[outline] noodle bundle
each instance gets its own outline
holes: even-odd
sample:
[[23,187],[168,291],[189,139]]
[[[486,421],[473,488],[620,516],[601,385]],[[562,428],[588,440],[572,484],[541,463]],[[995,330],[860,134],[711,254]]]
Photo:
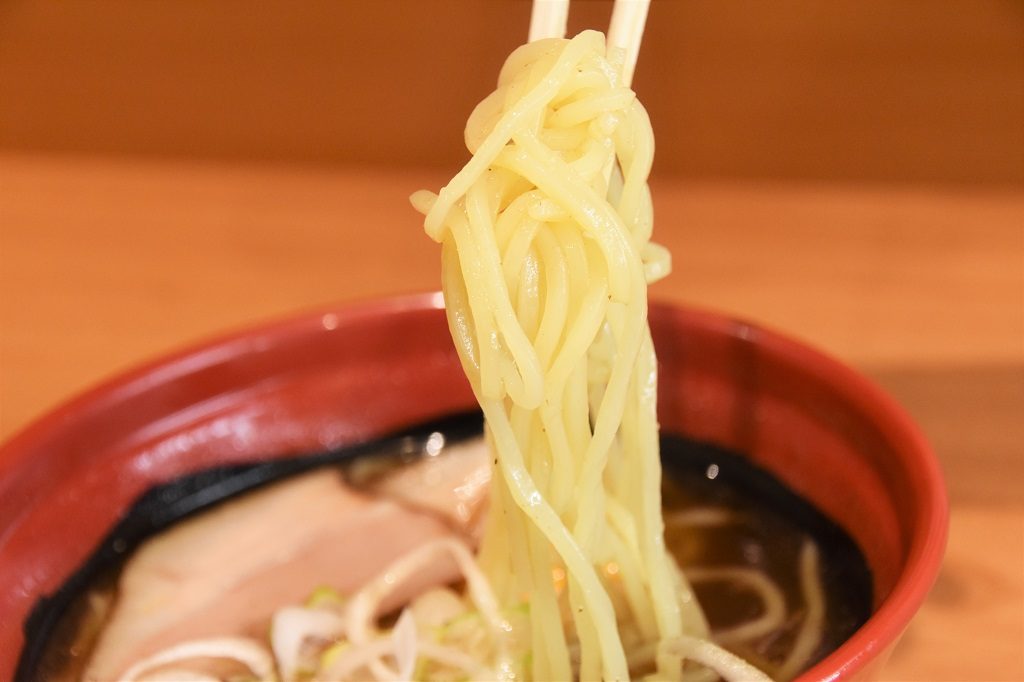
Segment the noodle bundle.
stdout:
[[647,285],[669,272],[668,252],[651,242],[652,208],[647,182],[655,148],[649,118],[631,90],[620,85],[621,55],[605,49],[604,35],[589,30],[572,39],[539,40],[517,49],[503,66],[496,91],[479,104],[469,119],[464,138],[473,157],[437,196],[425,191],[412,196],[413,204],[426,215],[425,231],[442,245],[443,287],[449,324],[464,369],[484,413],[495,462],[490,515],[478,561],[504,606],[529,601],[530,676],[536,680],[581,679],[625,680],[630,677],[629,653],[654,647],[658,679],[677,679],[681,672],[678,639],[684,635],[707,638],[707,625],[689,588],[664,545],[660,490],[661,472],[656,414],[657,366],[647,320]]
[[[649,118],[633,92],[622,84],[622,54],[606,48],[604,35],[590,30],[570,39],[538,40],[513,51],[500,73],[497,89],[475,108],[464,133],[472,158],[440,193],[416,192],[411,201],[425,216],[425,232],[442,245],[443,289],[449,326],[462,366],[485,416],[485,433],[493,460],[489,511],[479,554],[455,536],[432,540],[400,558],[350,596],[318,589],[307,603],[275,611],[267,645],[246,638],[230,637],[182,642],[135,663],[121,677],[128,680],[221,679],[188,667],[197,659],[223,659],[246,669],[247,679],[278,681],[361,679],[392,680],[625,680],[650,674],[661,680],[692,679],[768,680],[762,672],[711,641],[708,625],[689,584],[665,546],[657,413],[657,365],[647,319],[647,286],[670,271],[668,251],[650,241],[654,216],[647,181],[655,150]],[[693,581],[728,581],[758,596],[763,608],[757,617],[714,632],[721,644],[767,637],[788,618],[782,592],[768,577],[750,568],[706,567],[691,570]],[[807,662],[819,645],[824,608],[814,546],[806,546],[799,559],[806,614],[779,674],[789,678]],[[426,565],[451,560],[465,584],[463,591],[437,586],[405,602],[395,619],[385,611],[385,600]],[[707,508],[689,510],[670,519],[678,526],[729,524],[729,514]]]

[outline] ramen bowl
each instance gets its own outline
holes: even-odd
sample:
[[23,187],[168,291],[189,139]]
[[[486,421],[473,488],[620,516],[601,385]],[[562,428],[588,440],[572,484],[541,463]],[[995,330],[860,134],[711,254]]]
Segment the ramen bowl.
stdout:
[[[476,406],[450,341],[440,294],[426,294],[310,313],[203,344],[135,370],[89,391],[35,422],[0,449],[0,679],[11,679],[26,646],[24,624],[40,600],[58,591],[141,494],[157,485],[211,467],[287,458],[368,440],[414,424]],[[861,546],[874,577],[873,615],[850,639],[798,679],[803,680],[868,680],[874,678],[936,579],[946,539],[947,506],[941,474],[927,443],[903,410],[863,376],[802,344],[747,322],[674,305],[653,304],[649,315],[660,364],[659,405],[661,428],[745,454],[837,522]]]

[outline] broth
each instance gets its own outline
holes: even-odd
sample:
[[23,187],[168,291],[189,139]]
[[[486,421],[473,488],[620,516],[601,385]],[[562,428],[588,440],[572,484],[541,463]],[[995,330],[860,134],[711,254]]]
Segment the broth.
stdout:
[[[787,618],[785,625],[747,645],[724,645],[774,677],[793,644],[806,603],[800,580],[799,557],[805,538],[814,543],[820,555],[819,569],[826,605],[822,640],[802,670],[819,661],[849,638],[872,615],[872,577],[863,555],[851,538],[838,526],[764,470],[752,465],[747,459],[720,448],[669,435],[661,443],[664,466],[663,507],[666,523],[666,543],[686,573],[697,567],[749,567],[763,572],[780,588],[785,599]],[[760,614],[761,604],[750,592],[724,581],[697,581],[693,586],[714,633]],[[706,511],[703,524],[682,525],[672,521],[680,515],[693,514],[695,509]],[[716,518],[728,521],[712,523]]]
[[[840,528],[770,475],[734,453],[673,435],[663,435],[661,446],[665,472],[663,490],[667,545],[686,573],[707,572],[723,567],[753,568],[763,572],[780,588],[786,604],[786,619],[771,632],[747,642],[724,645],[774,676],[792,648],[805,606],[798,559],[804,540],[810,538],[818,549],[826,605],[823,636],[808,665],[815,663],[841,644],[871,615],[872,578],[860,550]],[[154,489],[141,498],[88,561],[55,596],[41,600],[25,625],[27,645],[19,663],[16,682],[79,680],[117,596],[118,574],[132,550],[147,538],[181,520],[241,494],[311,469],[341,463],[346,479],[358,489],[372,489],[406,464],[422,461],[424,453],[438,455],[438,441],[451,445],[479,438],[482,420],[475,415],[463,415],[419,427],[398,436],[334,452],[201,472]],[[693,585],[714,633],[759,615],[764,605],[752,592],[728,581],[700,578]]]

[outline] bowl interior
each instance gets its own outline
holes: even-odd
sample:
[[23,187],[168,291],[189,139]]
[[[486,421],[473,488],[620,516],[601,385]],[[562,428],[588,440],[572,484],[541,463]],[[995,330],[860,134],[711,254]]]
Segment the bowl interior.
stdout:
[[[452,346],[438,295],[428,295],[312,314],[230,337],[149,365],[87,393],[28,428],[0,450],[0,597],[0,677],[10,678],[22,645],[21,624],[38,596],[53,592],[92,550],[133,499],[155,484],[214,465],[274,458],[340,446],[475,406]],[[746,453],[832,517],[860,544],[874,573],[876,615],[850,641],[800,679],[852,679],[880,663],[920,603],[937,572],[945,537],[945,501],[940,474],[922,438],[900,409],[859,375],[799,344],[753,326],[706,313],[655,304],[650,321],[660,361],[660,417],[663,428]]]

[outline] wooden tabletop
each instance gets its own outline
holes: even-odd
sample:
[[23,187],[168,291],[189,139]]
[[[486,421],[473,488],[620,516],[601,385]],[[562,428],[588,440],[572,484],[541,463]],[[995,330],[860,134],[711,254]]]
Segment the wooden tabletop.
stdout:
[[[1024,680],[1024,191],[839,185],[699,184],[660,179],[654,183],[658,240],[674,251],[675,273],[651,295],[737,313],[802,337],[862,369],[886,387],[915,415],[931,438],[947,474],[952,511],[948,556],[938,584],[888,664],[887,681]],[[438,251],[425,236],[405,197],[420,186],[435,189],[446,179],[443,171],[252,166],[88,158],[0,155],[0,440],[6,439],[41,413],[102,378],[189,342],[317,305],[438,287]]]

